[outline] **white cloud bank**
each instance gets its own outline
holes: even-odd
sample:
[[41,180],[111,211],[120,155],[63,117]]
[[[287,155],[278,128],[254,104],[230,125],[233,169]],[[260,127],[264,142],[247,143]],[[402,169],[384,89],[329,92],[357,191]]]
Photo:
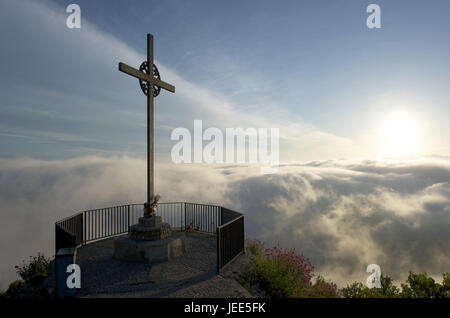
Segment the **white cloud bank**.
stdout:
[[[224,205],[246,214],[246,236],[259,238],[269,245],[278,243],[282,246],[295,248],[311,259],[318,272],[340,284],[355,280],[365,281],[365,267],[371,263],[378,263],[383,271],[398,279],[405,279],[408,270],[425,271],[438,277],[442,272],[450,270],[450,171],[450,160],[446,158],[426,158],[414,160],[390,162],[372,161],[327,161],[282,165],[276,175],[260,175],[258,168],[249,166],[157,165],[155,184],[164,201],[189,201]],[[0,286],[4,288],[15,276],[13,267],[23,259],[40,251],[53,255],[54,221],[81,210],[130,203],[139,203],[145,201],[145,161],[128,157],[81,157],[63,161],[42,161],[31,159],[0,159],[0,198],[1,214],[0,233],[2,261]]]

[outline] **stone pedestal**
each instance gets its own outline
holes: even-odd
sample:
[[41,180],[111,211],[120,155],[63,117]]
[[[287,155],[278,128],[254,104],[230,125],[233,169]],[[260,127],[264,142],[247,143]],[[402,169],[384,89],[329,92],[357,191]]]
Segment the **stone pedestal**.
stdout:
[[133,225],[129,227],[129,233],[128,237],[122,237],[114,239],[114,257],[118,259],[148,263],[167,261],[182,255],[186,248],[185,237],[184,233],[176,233],[172,237],[172,231],[169,224],[162,222],[161,216],[151,216],[149,217],[141,217],[138,224]]
[[159,240],[151,240],[153,241],[132,239],[129,237],[120,237],[115,239],[114,244],[114,257],[117,259],[147,263],[165,262],[181,256],[185,251],[186,247],[185,234],[177,231],[173,236]]
[[172,233],[171,226],[167,223],[163,223],[160,216],[153,216],[151,217],[143,217],[139,218],[139,223],[134,225],[130,226],[129,231],[129,237],[133,239],[140,240],[148,240],[146,241],[158,240],[170,237]]

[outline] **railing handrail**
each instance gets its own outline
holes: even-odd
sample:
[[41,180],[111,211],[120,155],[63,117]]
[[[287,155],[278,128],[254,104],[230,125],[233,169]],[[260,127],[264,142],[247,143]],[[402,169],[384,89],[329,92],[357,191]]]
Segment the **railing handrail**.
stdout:
[[76,213],[73,215],[67,217],[63,219],[56,221],[55,224],[61,225],[60,223],[64,221],[68,220],[86,212],[87,211],[82,211],[77,213]]
[[[64,228],[61,224],[63,222],[69,220],[82,214],[85,214],[91,212],[103,210],[122,208],[126,207],[135,206],[142,206],[144,203],[133,203],[131,204],[127,204],[115,206],[93,209],[86,210],[79,212],[60,220],[56,221],[55,223],[72,235],[76,235],[68,230]],[[176,201],[178,202],[163,202],[159,203],[160,205],[175,204],[189,204],[191,205],[213,207],[223,209],[224,207],[218,205],[187,202]],[[225,223],[218,226],[217,228],[221,228],[238,219],[244,216],[244,214],[233,210],[227,209],[228,210],[239,215],[239,216]]]
[[[200,203],[192,202],[180,201],[177,201],[173,202],[160,202],[157,204],[190,204],[206,206],[222,207],[222,206],[215,204],[210,204]],[[142,205],[145,203],[133,203],[131,204],[127,204],[130,205]]]
[[75,236],[77,235],[68,229],[62,226],[56,222],[55,225],[59,227],[64,231],[69,234],[73,236]]
[[138,204],[126,204],[122,205],[114,206],[99,208],[95,209],[91,209],[80,212],[81,213],[91,212],[104,209],[109,209],[125,207],[133,205],[140,205]]
[[205,206],[216,207],[221,208],[223,207],[218,205],[212,204],[204,204],[200,203],[188,202],[184,202],[182,203],[196,205]]
[[[132,204],[127,204],[115,206],[104,207],[93,209],[84,210],[76,213],[63,219],[57,221],[54,223],[58,223],[69,219],[83,213],[91,212],[104,209],[110,209],[123,207],[130,206],[140,206],[144,204],[145,203],[130,203]],[[191,202],[175,201],[177,202],[163,202],[157,203],[162,205],[165,204],[189,204],[203,206],[207,206],[211,207],[222,208],[222,206],[215,204],[207,204]],[[235,212],[238,213],[240,212]]]
[[[245,215],[241,215],[237,217],[217,227],[218,229],[221,228],[225,227],[241,218],[245,217],[243,216]],[[240,212],[235,212],[238,213]]]

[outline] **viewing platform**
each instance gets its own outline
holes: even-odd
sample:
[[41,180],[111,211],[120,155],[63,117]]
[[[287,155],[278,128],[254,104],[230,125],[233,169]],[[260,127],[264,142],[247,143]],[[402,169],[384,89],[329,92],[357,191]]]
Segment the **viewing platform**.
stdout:
[[[135,240],[135,230],[148,219],[143,219],[144,204],[134,204],[84,211],[55,223],[56,286],[58,297],[74,296],[79,297],[252,297],[234,278],[248,260],[244,252],[244,215],[220,206],[181,202],[160,203],[156,210],[156,219],[163,224],[170,225],[170,239],[175,240],[183,238],[183,252],[174,257],[162,258],[155,262],[141,259],[117,257],[117,245],[130,240]],[[81,272],[81,288],[68,289],[65,283],[67,278],[66,265],[72,263],[78,264]],[[159,240],[137,241],[137,245],[165,241],[165,236]]]
[[215,235],[196,232],[186,232],[186,252],[180,257],[170,261],[151,264],[118,260],[113,257],[114,248],[113,243],[114,238],[110,238],[80,247],[77,252],[77,263],[81,267],[82,279],[82,287],[76,292],[76,297],[118,297],[122,298],[133,297],[183,297],[194,298],[217,297],[224,298],[228,297],[239,298],[252,297],[250,293],[241,286],[233,277],[236,273],[242,269],[242,262],[247,263],[247,254],[241,254],[222,271],[220,277],[217,273],[216,261],[217,261],[216,239]]

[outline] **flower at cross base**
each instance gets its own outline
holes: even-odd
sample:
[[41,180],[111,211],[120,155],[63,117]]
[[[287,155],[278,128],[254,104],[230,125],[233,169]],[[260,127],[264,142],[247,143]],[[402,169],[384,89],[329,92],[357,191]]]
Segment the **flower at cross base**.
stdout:
[[155,216],[156,215],[156,211],[158,204],[159,198],[160,200],[160,196],[158,193],[157,195],[153,197],[151,202],[148,202],[144,203],[144,216],[147,217]]

